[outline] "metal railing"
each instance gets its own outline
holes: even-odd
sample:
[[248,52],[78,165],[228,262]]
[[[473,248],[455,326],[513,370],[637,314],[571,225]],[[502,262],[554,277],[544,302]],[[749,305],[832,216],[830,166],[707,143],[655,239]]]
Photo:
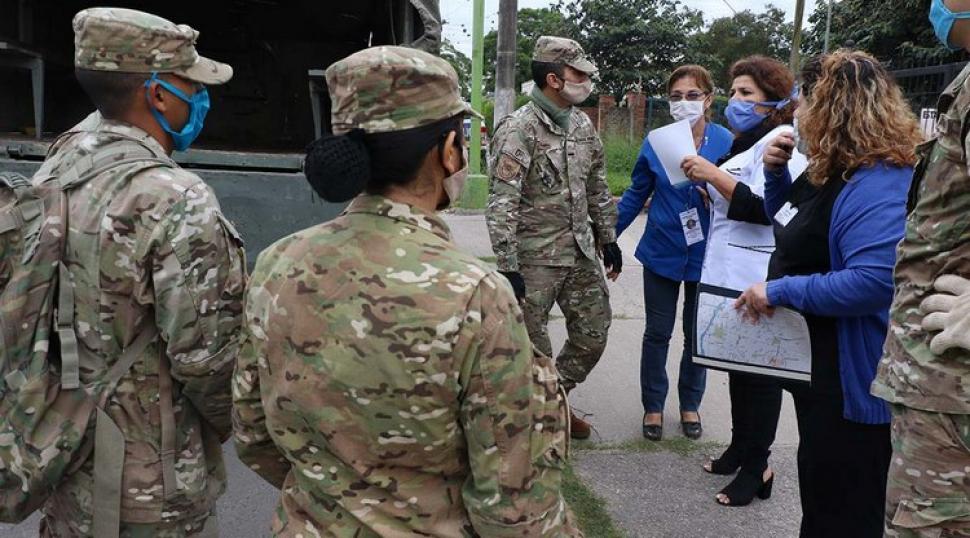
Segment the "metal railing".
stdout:
[[914,66],[893,70],[892,73],[907,99],[916,113],[926,108],[935,108],[938,97],[966,66],[967,62],[952,63],[933,65]]

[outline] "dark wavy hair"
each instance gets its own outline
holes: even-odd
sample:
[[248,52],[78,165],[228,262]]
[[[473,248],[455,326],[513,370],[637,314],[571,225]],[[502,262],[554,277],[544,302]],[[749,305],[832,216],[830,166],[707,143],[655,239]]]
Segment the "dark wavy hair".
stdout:
[[[758,87],[764,92],[770,101],[781,101],[791,98],[795,84],[795,77],[789,68],[780,61],[760,55],[752,55],[739,60],[732,65],[729,71],[729,77],[732,81],[741,76],[750,76]],[[773,128],[778,126],[792,123],[797,104],[796,100],[792,99],[787,105],[770,113],[764,124],[768,128]]]

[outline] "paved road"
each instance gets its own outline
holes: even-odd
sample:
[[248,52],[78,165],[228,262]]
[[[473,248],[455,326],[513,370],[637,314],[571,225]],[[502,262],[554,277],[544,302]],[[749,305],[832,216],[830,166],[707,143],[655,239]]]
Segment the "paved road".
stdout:
[[[609,511],[631,537],[684,537],[767,538],[797,536],[799,512],[795,476],[794,453],[797,435],[791,402],[787,394],[772,459],[778,473],[775,495],[767,502],[756,501],[748,508],[728,508],[717,506],[712,497],[729,479],[707,475],[699,469],[706,455],[681,456],[667,452],[624,452],[584,451],[577,442],[574,449],[576,470],[597,493],[608,501]],[[640,439],[642,411],[639,401],[639,360],[643,323],[642,266],[631,256],[645,224],[642,215],[619,240],[625,254],[624,271],[617,283],[610,283],[615,319],[611,328],[609,345],[601,363],[585,383],[572,392],[572,405],[589,413],[597,431],[596,442],[618,442]],[[223,537],[250,538],[265,537],[278,493],[237,462],[231,447],[227,445],[230,487],[218,506]],[[701,408],[706,440],[727,443],[730,438],[729,405],[726,374],[712,371],[708,377],[708,388]],[[459,246],[478,256],[492,255],[482,215],[455,215],[448,218]],[[680,435],[675,388],[668,396],[665,420],[667,437]],[[36,536],[36,518],[16,527],[0,525],[0,536],[14,538]],[[556,318],[551,327],[553,342],[561,343],[566,336],[561,318]],[[678,357],[683,341],[679,322],[671,346],[671,357]],[[678,361],[668,361],[668,373],[675,387]]]

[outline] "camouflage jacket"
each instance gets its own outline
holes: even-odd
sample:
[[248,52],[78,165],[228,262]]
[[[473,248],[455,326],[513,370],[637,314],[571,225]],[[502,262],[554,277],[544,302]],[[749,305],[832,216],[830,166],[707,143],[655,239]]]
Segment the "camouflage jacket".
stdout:
[[[245,261],[241,241],[220,210],[214,195],[198,176],[176,167],[148,169],[125,180],[117,169],[108,170],[71,192],[67,262],[76,292],[75,331],[80,345],[88,351],[81,355],[81,381],[87,384],[99,378],[140,333],[156,326],[161,338],[146,350],[109,400],[105,409],[126,436],[126,451],[122,493],[122,522],[149,523],[183,520],[211,509],[226,485],[220,443],[231,432],[230,376],[238,346],[245,278]],[[95,112],[55,144],[37,177],[67,170],[79,159],[118,143],[147,148],[160,158],[165,156],[163,148],[149,135],[135,126],[104,120]],[[173,399],[177,432],[175,465],[177,493],[169,499],[163,499],[160,455],[159,388],[159,352],[166,353],[175,385]],[[44,511],[79,522],[88,520],[92,512],[93,456],[55,492]]]
[[617,210],[606,181],[606,169],[602,143],[588,117],[576,107],[572,108],[567,134],[537,104],[530,102],[502,120],[495,133],[491,150],[489,193],[486,220],[498,267],[501,271],[517,271],[520,264],[563,266],[572,266],[578,254],[595,260],[598,247],[616,241]]
[[260,255],[247,293],[243,344],[233,381],[235,441],[240,459],[284,492],[272,529],[279,536],[397,537],[410,536],[579,536],[559,490],[568,437],[565,399],[552,361],[534,351],[509,284],[478,260],[455,249],[445,224],[436,216],[376,195],[355,198],[343,216],[280,240]]
[[970,66],[943,92],[938,107],[940,116],[935,139],[918,147],[920,159],[914,177],[911,195],[917,197],[907,220],[905,236],[898,248],[895,272],[896,293],[890,313],[890,328],[883,357],[871,393],[888,401],[923,410],[957,414],[970,414],[970,350],[952,348],[941,355],[934,355],[928,346],[932,336],[921,328],[923,315],[918,306],[933,290],[933,283],[940,275],[953,274],[970,279],[970,171],[967,160],[970,145]]

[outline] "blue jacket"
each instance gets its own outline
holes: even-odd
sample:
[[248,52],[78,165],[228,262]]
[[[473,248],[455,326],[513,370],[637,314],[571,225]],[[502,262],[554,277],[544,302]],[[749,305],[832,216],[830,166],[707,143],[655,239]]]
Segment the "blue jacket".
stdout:
[[[636,249],[635,256],[642,264],[653,272],[670,280],[695,282],[699,280],[704,256],[706,240],[687,247],[679,214],[691,208],[697,208],[705,238],[709,231],[709,213],[701,197],[692,184],[671,185],[660,161],[649,142],[645,139],[632,175],[632,184],[624,193],[618,205],[619,214],[616,231],[618,236],[631,224],[643,207],[647,199],[653,194],[645,231]],[[715,164],[730,150],[734,136],[724,127],[708,122],[705,132],[705,140],[698,153]]]
[[[839,364],[844,402],[844,417],[849,420],[869,424],[889,423],[891,416],[886,402],[871,395],[870,390],[888,330],[888,312],[894,293],[893,274],[897,245],[904,235],[907,196],[914,169],[878,163],[855,172],[836,200],[831,218],[829,237],[831,272],[824,274],[784,277],[767,283],[767,295],[771,305],[790,306],[805,313],[837,318]],[[769,215],[774,215],[787,200],[792,180],[787,170],[779,173],[766,173],[765,207]]]

